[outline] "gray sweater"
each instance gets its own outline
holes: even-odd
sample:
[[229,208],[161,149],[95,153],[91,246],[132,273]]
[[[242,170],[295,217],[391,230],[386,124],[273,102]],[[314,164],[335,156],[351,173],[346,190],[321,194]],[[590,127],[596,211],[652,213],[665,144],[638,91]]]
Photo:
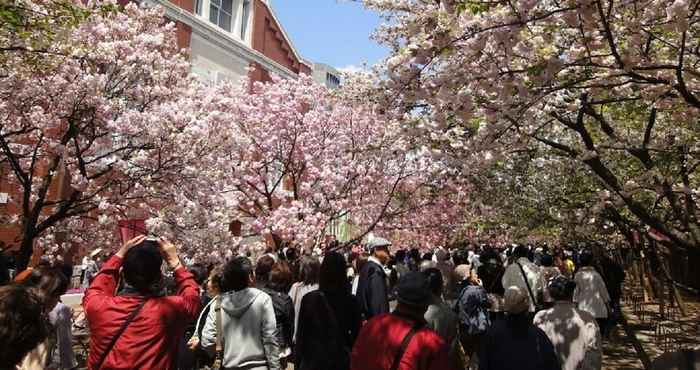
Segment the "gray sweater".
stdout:
[[[228,368],[246,367],[253,369],[280,370],[279,353],[279,346],[277,342],[277,329],[275,315],[272,301],[269,295],[255,288],[247,288],[240,291],[221,294],[221,318],[223,354],[223,367]],[[217,303],[215,302],[208,315],[202,334],[202,348],[214,349],[216,342],[216,311]]]

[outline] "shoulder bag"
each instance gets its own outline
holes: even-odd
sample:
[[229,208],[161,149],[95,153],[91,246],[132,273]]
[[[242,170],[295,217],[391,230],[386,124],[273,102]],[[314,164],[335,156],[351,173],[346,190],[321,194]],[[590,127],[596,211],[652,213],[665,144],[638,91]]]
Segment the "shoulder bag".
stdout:
[[535,312],[541,311],[544,307],[539,304],[534,295],[526,275],[522,266],[519,262],[515,262],[519,267],[520,271],[529,293],[529,295],[535,307]]
[[222,326],[221,301],[221,297],[220,295],[216,298],[217,300],[215,306],[215,328],[216,332],[215,349],[215,359],[213,364],[211,368],[214,370],[222,369],[223,355],[223,348],[222,337],[223,333]]
[[396,354],[392,363],[391,370],[397,370],[410,342],[415,335],[423,326],[423,324],[417,321],[403,339],[398,351]]
[[108,355],[111,351],[120,337],[135,318],[144,306],[148,299],[144,299],[137,307],[127,318],[118,331],[111,340],[109,344],[105,350],[100,357],[96,367],[97,370],[101,369]]

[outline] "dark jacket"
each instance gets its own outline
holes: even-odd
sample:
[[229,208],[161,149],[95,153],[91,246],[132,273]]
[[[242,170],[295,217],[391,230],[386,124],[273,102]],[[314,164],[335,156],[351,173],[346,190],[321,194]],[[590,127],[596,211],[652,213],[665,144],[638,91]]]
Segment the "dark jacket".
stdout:
[[381,314],[388,313],[389,311],[388,291],[386,274],[382,266],[372,261],[368,261],[363,267],[360,272],[357,291],[357,297],[365,320],[368,320],[374,316]]
[[359,305],[355,297],[350,294],[349,289],[345,292],[329,292],[313,291],[305,295],[302,300],[299,317],[295,350],[295,370],[349,370],[350,353],[359,332],[361,324],[361,315]]
[[524,370],[561,370],[557,355],[551,342],[543,331],[532,324],[528,315],[520,315],[494,322],[483,339],[479,353],[479,370],[509,370],[513,369]]
[[291,348],[294,331],[294,320],[295,318],[294,305],[288,294],[276,291],[267,287],[261,287],[261,289],[271,297],[275,314],[277,329],[277,337],[280,348]]
[[622,285],[625,279],[626,275],[623,268],[616,262],[612,259],[604,255],[599,261],[597,269],[604,281],[612,301],[618,303],[622,293]]

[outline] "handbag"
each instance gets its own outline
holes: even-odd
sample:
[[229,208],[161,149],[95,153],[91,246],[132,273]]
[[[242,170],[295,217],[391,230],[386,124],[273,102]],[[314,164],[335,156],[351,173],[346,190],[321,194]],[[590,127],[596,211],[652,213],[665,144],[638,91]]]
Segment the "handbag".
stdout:
[[214,370],[222,369],[223,355],[222,334],[223,336],[222,325],[221,302],[221,297],[218,295],[217,300],[215,307],[215,328],[216,332],[215,349],[215,358],[211,368]]
[[102,367],[108,355],[111,351],[120,337],[135,318],[144,306],[147,301],[145,298],[127,318],[120,328],[118,332],[114,335],[109,344],[105,350],[100,357],[95,369],[100,370]]

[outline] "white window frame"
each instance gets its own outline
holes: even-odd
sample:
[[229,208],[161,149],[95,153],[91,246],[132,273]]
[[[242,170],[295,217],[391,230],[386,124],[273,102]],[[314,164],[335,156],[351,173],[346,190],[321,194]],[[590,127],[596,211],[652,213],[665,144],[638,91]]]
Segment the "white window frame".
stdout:
[[[219,6],[212,3],[212,0],[209,0],[207,9],[210,15],[206,18],[213,24],[219,28],[231,34],[236,28],[236,24],[235,19],[237,17],[236,6],[237,0],[215,0],[219,2]],[[229,24],[230,29],[226,29],[220,24],[222,19],[221,15],[222,13],[230,15],[229,16],[230,21]],[[211,6],[218,8],[217,21],[213,22],[211,19]],[[231,13],[226,12],[224,9],[224,3],[229,1],[231,2]]]
[[[213,25],[218,29],[237,39],[249,45],[252,31],[252,25],[254,14],[254,4],[253,0],[232,0],[231,29],[229,30],[222,27],[217,23],[212,22],[210,19],[212,0],[195,0],[194,7],[194,15]],[[246,3],[248,4],[248,15],[245,26],[243,25],[244,19],[243,8]],[[197,14],[197,5],[200,4],[200,12]],[[220,13],[224,7],[221,6],[217,6]],[[223,0],[218,0],[223,6]],[[220,19],[217,16],[217,21]]]
[[[240,18],[237,23],[238,37],[243,41],[247,43],[249,38],[249,35],[251,31],[252,21],[254,11],[253,6],[254,8],[253,0],[241,0]],[[244,19],[244,7],[247,3],[248,7],[247,14],[247,19]]]

